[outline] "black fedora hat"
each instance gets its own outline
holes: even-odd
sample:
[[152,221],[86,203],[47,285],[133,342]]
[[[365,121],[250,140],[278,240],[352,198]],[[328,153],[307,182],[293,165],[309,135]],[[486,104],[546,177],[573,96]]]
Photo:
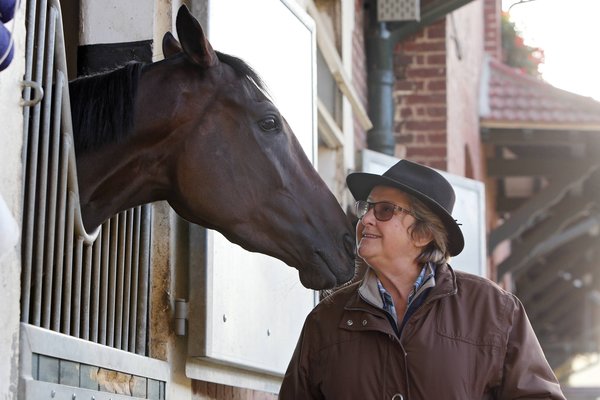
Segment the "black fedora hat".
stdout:
[[448,249],[451,256],[459,255],[464,246],[464,237],[457,222],[451,215],[455,201],[455,194],[451,185],[443,176],[433,169],[407,160],[401,160],[389,169],[382,175],[358,172],[349,174],[346,179],[347,184],[349,189],[356,200],[366,200],[374,186],[387,186],[396,188],[419,199],[439,217],[447,230],[448,238]]

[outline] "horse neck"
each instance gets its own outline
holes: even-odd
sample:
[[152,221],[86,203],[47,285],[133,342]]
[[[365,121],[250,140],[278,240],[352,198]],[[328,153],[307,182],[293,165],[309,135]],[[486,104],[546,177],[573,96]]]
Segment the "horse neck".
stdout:
[[93,229],[115,214],[132,207],[164,199],[169,190],[166,178],[158,170],[157,165],[160,161],[153,162],[147,159],[144,149],[129,142],[106,145],[101,149],[78,156],[77,161],[80,199],[84,223],[87,229]]

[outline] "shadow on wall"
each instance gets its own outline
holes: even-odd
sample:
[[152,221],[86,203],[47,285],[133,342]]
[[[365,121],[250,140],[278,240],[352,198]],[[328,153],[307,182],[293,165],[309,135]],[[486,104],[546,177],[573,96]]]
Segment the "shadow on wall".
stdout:
[[9,210],[2,196],[0,194],[0,262],[3,256],[17,244],[19,236],[19,227]]

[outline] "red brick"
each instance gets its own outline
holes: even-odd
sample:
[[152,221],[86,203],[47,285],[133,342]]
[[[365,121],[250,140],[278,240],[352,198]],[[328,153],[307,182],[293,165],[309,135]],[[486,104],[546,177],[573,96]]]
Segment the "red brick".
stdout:
[[[352,49],[352,78],[360,100],[367,110],[368,107],[367,94],[366,57],[364,43],[364,28],[365,16],[363,4],[363,0],[355,0],[355,20],[354,29],[352,37],[353,44]],[[364,148],[366,141],[366,132],[358,120],[355,115],[354,120],[354,140],[357,150]]]
[[444,53],[433,53],[435,54],[431,54],[427,55],[427,64],[430,66],[434,65],[438,65],[445,66],[446,64],[446,54]]
[[434,133],[427,135],[427,136],[430,143],[437,143],[435,144],[446,143],[447,141],[447,134],[445,133]]
[[407,70],[406,66],[396,65],[394,65],[393,70],[394,75],[396,80],[406,80],[406,70]]
[[447,109],[445,106],[441,107],[431,106],[433,107],[425,107],[426,115],[433,117],[447,117]]
[[425,165],[427,165],[432,168],[437,169],[444,171],[447,169],[447,161],[446,157],[445,157],[440,160],[434,161],[427,161]]
[[437,52],[446,50],[446,45],[445,41],[434,41],[426,43],[408,43],[404,46],[404,50],[409,53],[418,53]]
[[407,147],[406,157],[447,157],[447,149],[444,145],[444,147],[425,146],[420,147],[414,146]]
[[445,79],[428,80],[426,86],[427,90],[432,91],[441,91],[445,92],[447,85],[446,79],[444,78]]
[[403,144],[409,144],[414,142],[415,140],[415,136],[412,134],[402,134],[398,135],[395,135],[396,140],[396,143]]
[[397,132],[402,132],[403,130],[403,126],[405,123],[405,121],[404,120],[400,121],[396,120],[394,123],[394,131]]
[[425,31],[428,38],[443,38],[445,39],[446,34],[445,23],[445,19],[441,19],[441,21],[427,27]]
[[414,62],[413,60],[414,54],[405,52],[405,51],[400,50],[395,52],[394,51],[393,60],[394,58],[394,63],[405,65],[409,65],[413,63]]
[[430,104],[428,105],[440,104],[442,105],[446,103],[446,98],[445,94],[439,95],[441,94],[410,94],[412,95],[406,96],[405,100],[409,103],[413,105],[422,104]]
[[416,69],[408,69],[406,75],[408,79],[417,78],[434,78],[445,77],[446,71],[445,66],[441,67],[424,67]]
[[501,48],[500,20],[501,4],[499,0],[484,0],[484,18],[485,36],[484,47],[485,51],[492,55],[494,57],[498,59],[501,57],[502,47]]
[[363,1],[364,0],[355,0],[355,13],[363,13],[364,6]]
[[423,92],[425,88],[425,82],[421,81],[409,81],[405,79],[401,79],[396,81],[396,83],[394,87],[394,91],[393,96],[398,100],[405,96],[416,93]]
[[446,119],[439,121],[426,121],[422,120],[414,121],[407,121],[405,127],[410,130],[431,131],[442,131],[446,129]]
[[414,115],[413,110],[414,109],[408,108],[401,108],[400,111],[400,116],[402,119],[406,119]]
[[394,89],[396,90],[407,91],[411,91],[415,90],[415,83],[404,79],[400,80],[397,80],[394,85]]

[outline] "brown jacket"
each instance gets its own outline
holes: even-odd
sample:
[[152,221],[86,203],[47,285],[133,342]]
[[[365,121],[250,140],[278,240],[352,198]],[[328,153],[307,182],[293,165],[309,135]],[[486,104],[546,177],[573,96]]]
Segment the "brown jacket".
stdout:
[[358,400],[449,400],[508,399],[565,399],[555,377],[546,360],[520,301],[490,281],[473,275],[454,271],[447,265],[438,268],[435,279],[436,283],[421,306],[410,317],[398,338],[381,307],[381,298],[374,291],[372,274],[368,273],[363,281],[342,289],[320,303],[308,316],[298,343],[286,373],[279,396],[283,400],[299,399]]

